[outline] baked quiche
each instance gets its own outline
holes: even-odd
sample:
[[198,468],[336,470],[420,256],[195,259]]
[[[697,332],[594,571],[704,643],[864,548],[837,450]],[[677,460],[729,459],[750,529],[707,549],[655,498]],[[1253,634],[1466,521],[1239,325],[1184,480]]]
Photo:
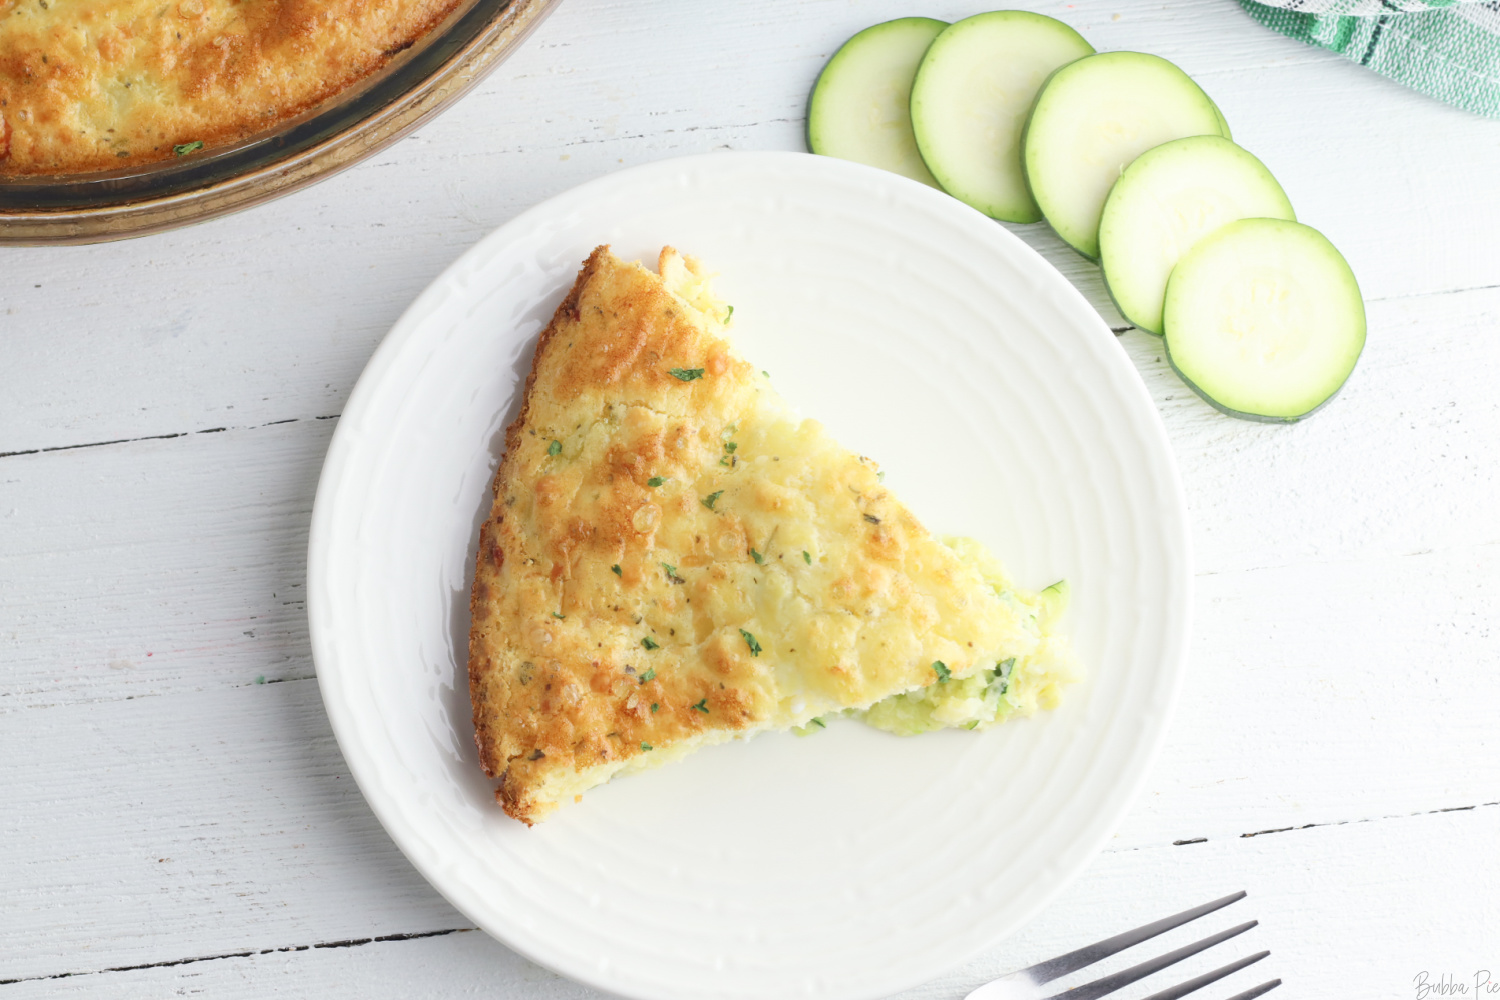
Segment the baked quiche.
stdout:
[[725,337],[731,309],[714,298],[699,262],[664,248],[657,274],[599,248],[592,253],[537,345],[519,416],[508,429],[490,513],[481,530],[471,602],[469,680],[479,758],[506,813],[529,824],[620,772],[654,766],[710,744],[769,730],[816,727],[832,713],[849,713],[901,734],[945,726],[977,728],[1053,703],[1072,670],[1065,645],[1049,628],[1062,600],[1058,586],[1033,596],[1012,587],[993,558],[975,542],[938,540],[882,483],[875,462],[844,449],[815,421],[801,419]]
[[0,176],[71,173],[115,169],[182,155],[249,136],[313,106],[372,73],[423,36],[459,4],[455,0],[0,0]]

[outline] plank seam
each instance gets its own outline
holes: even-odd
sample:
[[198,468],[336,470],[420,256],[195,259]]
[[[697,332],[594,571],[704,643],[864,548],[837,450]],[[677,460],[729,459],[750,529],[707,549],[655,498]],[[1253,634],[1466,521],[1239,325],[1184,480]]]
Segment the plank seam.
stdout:
[[309,945],[292,945],[273,948],[257,949],[106,968],[94,970],[66,972],[0,980],[0,986],[11,985],[26,982],[44,981],[141,970],[182,966],[204,962],[324,949],[352,948],[379,943],[433,938],[476,930],[470,926],[432,931],[400,933],[387,935],[322,942]]
[[1366,299],[1366,303],[1377,303],[1396,302],[1411,299],[1486,291],[1500,289],[1500,284],[1486,284],[1488,285],[1471,286],[1449,289],[1401,294],[1390,296],[1370,298]]
[[[697,132],[716,132],[751,129],[774,124],[802,124],[806,119],[802,117],[781,117],[767,119],[750,123],[736,123],[724,125],[697,125],[678,128],[669,128],[658,131],[595,137],[585,137],[564,142],[554,148],[566,148],[650,139],[676,134],[685,134]],[[517,152],[525,151],[517,148]]]
[[[1449,813],[1474,811],[1480,809],[1500,806],[1500,801],[1491,801],[1473,805],[1445,807],[1400,814],[1395,814],[1352,820],[1333,820],[1276,828],[1271,828],[1229,836],[1230,840],[1248,839],[1261,836],[1319,828],[1398,820]],[[1187,846],[1208,843],[1211,837],[1194,837],[1172,841],[1171,846]],[[1126,853],[1142,850],[1155,849],[1157,845],[1143,845],[1139,847],[1108,849],[1104,853]]]
[[[255,949],[92,970],[65,972],[0,980],[0,986],[151,969],[176,967],[205,962],[325,949],[352,948],[381,943],[432,938],[477,930],[472,927],[458,927],[422,932],[411,932],[260,949]],[[1332,827],[1457,812],[1472,812],[1480,809],[1500,806],[1500,800],[1473,805],[1448,807],[1360,820],[1332,821],[1243,833],[1231,838],[1235,840],[1322,827]],[[1173,841],[1173,846],[1184,846],[1210,842],[1208,836]],[[1141,847],[1105,853],[1125,853],[1149,848]]]
[[51,446],[0,452],[0,458],[4,458],[109,446],[146,441],[168,440],[187,436],[220,433],[231,430],[253,430],[310,420],[324,420],[337,419],[339,414],[318,415],[311,418],[289,418],[257,424],[230,427],[222,426],[192,431],[147,435],[129,438],[65,445]]
[[1418,558],[1431,555],[1446,555],[1459,552],[1477,554],[1492,546],[1500,545],[1500,537],[1455,545],[1450,545],[1404,552],[1378,553],[1358,557],[1342,556],[1325,559],[1305,559],[1297,561],[1250,566],[1234,567],[1218,570],[1200,570],[1195,573],[1195,578],[1202,579],[1221,576],[1268,572],[1276,572],[1307,567],[1346,567],[1358,564]]

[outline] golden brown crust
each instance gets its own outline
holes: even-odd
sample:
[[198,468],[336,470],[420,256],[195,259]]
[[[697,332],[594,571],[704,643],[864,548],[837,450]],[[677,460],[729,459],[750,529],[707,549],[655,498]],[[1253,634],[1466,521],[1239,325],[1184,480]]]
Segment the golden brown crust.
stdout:
[[507,814],[529,823],[625,767],[638,768],[734,735],[801,724],[824,712],[865,707],[891,694],[940,682],[936,661],[958,678],[990,665],[1022,635],[1016,614],[880,484],[874,464],[836,445],[815,422],[794,418],[761,372],[736,355],[722,335],[725,308],[707,297],[702,276],[668,248],[663,251],[660,277],[599,247],[589,258],[540,339],[494,483],[491,511],[481,530],[471,600],[469,682],[480,759]]
[[412,45],[457,6],[458,0],[117,0],[0,0],[0,176],[71,173],[114,169],[173,157],[174,147],[202,141],[208,147],[235,141],[307,110],[379,69],[395,54]]
[[[505,516],[499,501],[504,466],[502,461],[492,482],[492,512],[481,527],[474,582],[470,601],[471,622],[479,622],[492,604],[491,592],[495,575],[503,568],[504,554],[497,539],[497,528]],[[566,316],[576,316],[579,295],[600,261],[609,251],[608,246],[599,246],[588,258],[568,294],[555,311],[553,319],[540,336],[533,353],[533,363],[522,390],[522,406],[516,418],[508,427],[506,433],[506,455],[514,454],[519,448],[520,436],[529,416],[537,373],[536,359],[542,356],[549,341],[557,332]],[[498,756],[499,738],[495,728],[499,721],[484,711],[477,665],[483,662],[476,650],[477,630],[471,630],[468,667],[470,695],[475,727],[475,739],[483,770],[491,779],[504,776],[507,762]],[[513,791],[506,811],[518,815]],[[505,786],[503,780],[496,799],[506,803]]]
[[[522,659],[510,665],[539,696],[521,697],[496,666],[483,641],[500,602],[506,549],[526,548],[532,542],[567,557],[575,546],[622,545],[619,540],[635,534],[631,523],[650,489],[641,482],[628,483],[614,501],[596,513],[595,523],[576,517],[539,539],[502,538],[507,532],[507,488],[513,492],[530,473],[523,455],[526,435],[535,435],[538,377],[549,368],[555,378],[547,394],[552,405],[589,389],[619,383],[623,372],[637,375],[643,341],[666,340],[651,354],[701,340],[702,331],[685,318],[658,326],[658,320],[671,309],[670,296],[656,279],[626,289],[610,305],[634,314],[601,340],[602,351],[577,352],[567,364],[548,363],[556,340],[579,329],[582,297],[606,262],[620,268],[605,245],[593,251],[537,344],[520,412],[506,432],[506,454],[495,477],[493,511],[483,527],[471,602],[470,685],[480,757],[487,773],[501,780],[495,796],[509,814],[530,824],[551,806],[536,796],[535,787],[560,767],[578,770],[640,754],[639,745],[660,746],[703,732],[712,712],[714,726],[734,728],[748,720],[743,694],[701,677],[646,675],[648,667],[622,662],[618,655],[593,656],[579,643],[540,664]],[[610,450],[603,473],[608,479],[638,471],[649,454],[660,452],[659,442],[649,440],[633,451]],[[532,498],[541,510],[558,503],[551,493],[556,484],[544,476],[535,481]],[[719,343],[709,366],[722,371],[728,356],[725,346]],[[717,655],[721,674],[732,674],[734,655]],[[621,574],[624,585],[639,584],[639,566]],[[500,623],[507,631],[516,625],[513,605]],[[503,636],[507,654],[528,645]],[[548,576],[553,584],[566,568],[555,564]],[[663,368],[654,376],[657,383],[671,378]]]

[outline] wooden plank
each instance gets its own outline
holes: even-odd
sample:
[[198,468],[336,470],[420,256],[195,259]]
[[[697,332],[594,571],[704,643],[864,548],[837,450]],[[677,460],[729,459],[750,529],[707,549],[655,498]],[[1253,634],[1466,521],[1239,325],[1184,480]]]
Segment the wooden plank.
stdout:
[[1500,321],[1500,290],[1490,289],[1451,295],[1368,303],[1369,333],[1363,358],[1346,387],[1325,409],[1297,425],[1260,424],[1222,417],[1167,368],[1160,339],[1134,331],[1121,338],[1158,405],[1177,454],[1191,514],[1198,569],[1203,573],[1336,560],[1379,559],[1436,549],[1458,549],[1500,541],[1500,467],[1493,448],[1500,435],[1500,340],[1493,334]]
[[0,980],[183,958],[180,949],[209,954],[460,926],[462,921],[401,856],[366,806],[337,749],[314,681],[300,681],[13,713],[0,731],[0,759],[24,764],[7,768],[3,780],[5,863],[0,868]]
[[[1500,809],[1492,808],[1193,845],[1105,853],[1037,919],[1017,935],[961,969],[891,1000],[950,1000],[997,975],[1243,887],[1251,895],[1233,907],[1093,968],[1103,974],[1245,920],[1259,919],[1260,927],[1176,968],[1180,980],[1265,948],[1272,956],[1209,993],[1218,997],[1272,978],[1282,978],[1290,995],[1410,998],[1421,973],[1473,984],[1475,973],[1494,967],[1493,934],[1500,912],[1489,888],[1500,878],[1500,860],[1491,848],[1500,834]],[[382,998],[498,996],[556,1000],[590,1000],[601,995],[532,965],[477,930],[407,940],[321,944],[161,967],[18,982],[0,991],[9,1000],[106,995],[126,1000],[189,992],[251,1000],[284,992],[299,996]],[[1169,972],[1123,994],[1134,998],[1175,980]],[[1461,872],[1447,859],[1472,856],[1473,866]],[[1059,983],[1068,987],[1089,977],[1082,973]]]
[[[890,0],[785,0],[736,6],[570,0],[519,56],[437,122],[361,167],[276,204],[178,233],[93,248],[0,251],[0,328],[8,335],[0,396],[0,453],[225,428],[222,432],[0,459],[0,735],[5,860],[0,877],[0,979],[83,973],[4,986],[2,996],[225,994],[589,996],[473,932],[338,948],[314,945],[451,930],[467,925],[413,872],[368,812],[334,745],[312,677],[300,593],[311,494],[333,419],[374,345],[419,289],[478,237],[543,198],[624,165],[721,148],[800,149],[805,92],[832,48],[865,23],[913,11]],[[1495,171],[1494,127],[1253,25],[1232,0],[1149,5],[1034,0],[1026,6],[1070,19],[1104,47],[1158,51],[1200,77],[1247,144],[1279,174],[1303,216],[1349,253],[1371,301],[1371,342],[1354,380],[1333,407],[1299,427],[1263,427],[1222,418],[1185,389],[1163,364],[1158,342],[1132,332],[1121,339],[1165,418],[1185,476],[1201,574],[1193,668],[1167,748],[1138,807],[1092,870],[1019,938],[907,1000],[957,996],[986,977],[1229,889],[1249,886],[1275,972],[1310,996],[1409,996],[1419,971],[1464,978],[1494,962],[1497,799],[1500,773],[1485,707],[1500,701],[1496,439],[1500,441],[1500,290],[1440,293],[1493,283],[1490,244],[1500,205],[1473,187]],[[1016,229],[1116,322],[1095,270],[1039,227]],[[94,970],[265,950],[270,953],[101,975]],[[954,18],[975,9],[944,0],[922,12]]]
[[[313,680],[298,681],[12,711],[0,733],[0,756],[15,763],[0,780],[0,800],[7,802],[7,856],[0,893],[14,903],[0,912],[0,979],[168,960],[189,941],[196,955],[452,927],[456,918],[398,855],[354,789],[332,738]],[[1169,745],[1141,803],[1112,845],[1119,852],[1206,837],[1214,844],[1272,828],[1366,820],[1494,801],[1500,764],[1488,750],[1493,722],[1479,708],[1500,700],[1500,671],[1484,632],[1495,618],[1500,546],[1454,559],[1442,553],[1402,558],[1387,573],[1370,564],[1332,564],[1208,577],[1193,672]],[[1367,613],[1386,606],[1386,596],[1355,588],[1371,580],[1396,581],[1409,598],[1385,629]]]
[[[1241,938],[1178,966],[1186,978],[1265,948],[1273,954],[1253,970],[1204,992],[1207,997],[1223,997],[1275,977],[1285,979],[1287,996],[1411,999],[1413,978],[1424,969],[1465,978],[1493,965],[1493,929],[1500,924],[1500,909],[1488,888],[1500,874],[1500,860],[1488,847],[1500,833],[1500,808],[1337,826],[1249,838],[1234,837],[1200,844],[1103,853],[1081,880],[1011,942],[949,977],[902,996],[901,1000],[932,1000],[959,996],[990,978],[1145,922],[1241,889],[1250,896],[1224,913],[1157,939],[1157,945],[1099,964],[1106,973],[1247,920],[1258,919],[1261,925]],[[1453,857],[1473,858],[1468,872],[1450,863]],[[1153,988],[1137,986],[1122,995],[1140,998]],[[1080,974],[1058,982],[1067,988],[1089,977]]]
[[[449,113],[376,159],[294,196],[228,219],[145,239],[94,247],[0,250],[0,312],[6,327],[26,334],[7,339],[7,391],[0,394],[0,453],[336,414],[375,344],[421,288],[467,246],[532,203],[621,166],[714,149],[801,149],[805,94],[831,49],[864,23],[909,12],[894,0],[852,6],[839,0],[716,7],[712,18],[690,2],[640,4],[598,1],[565,3],[519,55]],[[1255,25],[1231,0],[1199,0],[1144,11],[1098,0],[1028,5],[1076,22],[1103,48],[1141,48],[1162,53],[1199,74],[1232,119],[1238,136],[1279,172],[1300,212],[1348,252],[1371,298],[1406,296],[1494,283],[1488,265],[1489,234],[1500,226],[1500,204],[1462,183],[1431,183],[1430,177],[1487,177],[1497,158],[1488,121],[1456,111]],[[1080,285],[1110,322],[1119,323],[1094,269],[1039,226],[1016,230]],[[944,1],[930,12],[955,18],[972,8]],[[1370,164],[1359,170],[1330,170],[1343,163]]]
[[1114,840],[1122,848],[1204,837],[1219,838],[1307,824],[1394,816],[1500,800],[1500,756],[1494,752],[1494,718],[1486,706],[1500,705],[1500,651],[1493,639],[1493,623],[1500,620],[1500,544],[1375,560],[1324,563],[1199,576],[1195,635],[1186,686],[1161,759],[1144,794]]
[[[252,678],[307,677],[308,662],[296,592],[311,492],[332,420],[6,459],[0,484],[0,609],[9,707],[5,738],[8,860],[0,890],[27,905],[0,910],[0,954],[26,957],[20,975],[102,967],[212,953],[444,928],[455,918],[396,854],[349,784],[311,681],[255,687]],[[1116,850],[1208,836],[1214,842],[1269,828],[1375,818],[1490,801],[1500,783],[1481,706],[1496,703],[1499,673],[1488,624],[1496,620],[1500,555],[1482,497],[1492,495],[1494,468],[1480,448],[1493,434],[1494,341],[1483,336],[1498,305],[1495,291],[1378,304],[1367,368],[1339,405],[1299,428],[1268,428],[1223,419],[1173,383],[1142,336],[1128,340],[1173,428],[1199,528],[1200,598],[1195,665],[1173,735],[1147,795],[1116,840]]]
[[[1379,635],[1423,664],[1422,642],[1437,627],[1452,633],[1455,668],[1494,662],[1481,633],[1463,630],[1464,615],[1493,613],[1496,596],[1475,567],[1492,564],[1491,549],[1465,549],[1500,541],[1492,499],[1500,494],[1500,473],[1490,447],[1500,436],[1500,400],[1488,388],[1500,382],[1500,342],[1490,335],[1500,311],[1500,289],[1371,304],[1371,343],[1351,385],[1328,409],[1296,427],[1264,425],[1225,418],[1196,397],[1164,365],[1159,340],[1134,332],[1123,339],[1166,419],[1183,474],[1205,592],[1232,595],[1239,582],[1216,584],[1210,575],[1291,567],[1280,575],[1243,577],[1252,594],[1272,578],[1276,588],[1259,598],[1280,605],[1283,592],[1294,602],[1269,629],[1264,607],[1241,601],[1200,607],[1199,640],[1222,635],[1254,663],[1277,657],[1281,637],[1306,635],[1316,645],[1335,617],[1357,638]],[[7,666],[0,682],[0,710],[247,684],[259,676],[276,679],[312,676],[302,598],[307,522],[324,449],[335,420],[306,420],[267,427],[0,459],[0,648]],[[1385,613],[1400,606],[1421,607],[1438,618]],[[1426,579],[1419,593],[1406,582],[1413,573]],[[1430,551],[1437,554],[1406,564],[1400,557]],[[1336,649],[1326,649],[1330,664],[1343,662]]]
[[0,460],[0,655],[6,667],[0,679],[0,713],[26,707],[249,685],[262,680],[313,676],[303,599],[307,532],[317,478],[335,421],[313,421]]
[[[312,486],[331,421],[9,459],[0,510],[10,515],[1,565],[8,705],[59,706],[11,715],[9,759],[18,762],[3,790],[30,848],[13,852],[6,897],[39,900],[41,912],[7,909],[5,954],[36,954],[48,970],[70,955],[90,955],[109,965],[174,958],[173,942],[192,941],[196,950],[267,946],[429,929],[450,919],[441,907],[416,926],[405,918],[405,901],[430,898],[346,786],[331,802],[316,782],[348,782],[310,683],[238,690],[256,677],[306,677],[308,664],[300,607],[281,596],[296,591]],[[1468,707],[1495,703],[1499,673],[1486,627],[1496,616],[1497,547],[1459,545],[1451,521],[1472,538],[1483,509],[1424,516],[1435,500],[1422,490],[1363,486],[1399,504],[1370,531],[1307,550],[1328,526],[1276,506],[1273,490],[1250,497],[1265,506],[1232,506],[1271,466],[1279,482],[1293,482],[1291,458],[1270,429],[1224,420],[1191,397],[1165,399],[1191,483],[1212,484],[1193,494],[1199,523],[1232,524],[1238,510],[1250,536],[1200,534],[1200,609],[1194,671],[1166,753],[1144,800],[1116,839],[1119,848],[1477,804],[1500,786],[1485,717]],[[1434,435],[1484,427],[1482,416],[1419,393],[1401,421],[1362,453],[1339,447],[1336,434],[1310,452],[1321,482],[1337,485],[1367,469],[1402,469]],[[1427,341],[1399,332],[1383,342],[1412,352],[1370,370],[1408,376],[1479,343],[1486,309],[1451,300],[1476,325],[1467,330],[1413,301],[1380,307],[1442,331]],[[1420,475],[1435,480],[1451,465],[1454,496],[1472,496],[1485,465],[1466,467],[1440,455]],[[81,921],[103,895],[132,910],[155,900],[149,935],[109,907]],[[371,900],[368,873],[349,874],[372,859],[389,894]],[[286,757],[265,774],[265,741],[283,738]],[[267,691],[298,691],[295,711],[261,701]],[[153,854],[189,860],[186,871],[154,868]],[[1451,385],[1455,401],[1484,398],[1479,385]],[[1483,378],[1482,356],[1470,356],[1458,376]],[[238,771],[258,774],[258,785],[237,787]],[[1159,393],[1169,375],[1147,369]],[[129,704],[86,705],[79,702],[128,698]],[[1417,531],[1385,544],[1385,531]],[[234,829],[213,835],[228,816]]]

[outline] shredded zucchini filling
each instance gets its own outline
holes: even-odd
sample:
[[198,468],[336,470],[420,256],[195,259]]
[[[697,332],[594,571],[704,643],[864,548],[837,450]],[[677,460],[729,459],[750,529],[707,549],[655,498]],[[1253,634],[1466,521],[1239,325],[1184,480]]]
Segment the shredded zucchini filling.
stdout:
[[[1067,604],[1068,588],[1063,580],[1034,595],[1017,591],[995,575],[995,566],[979,566],[1004,602],[1014,605],[1035,641],[1029,652],[1014,654],[964,677],[956,677],[884,699],[866,710],[847,713],[875,727],[899,735],[915,735],[941,728],[985,729],[1014,715],[1029,716],[1037,710],[1056,707],[1061,688],[1077,679],[1076,666],[1066,639],[1054,630]],[[969,547],[978,545],[961,540],[951,543],[971,562]]]

